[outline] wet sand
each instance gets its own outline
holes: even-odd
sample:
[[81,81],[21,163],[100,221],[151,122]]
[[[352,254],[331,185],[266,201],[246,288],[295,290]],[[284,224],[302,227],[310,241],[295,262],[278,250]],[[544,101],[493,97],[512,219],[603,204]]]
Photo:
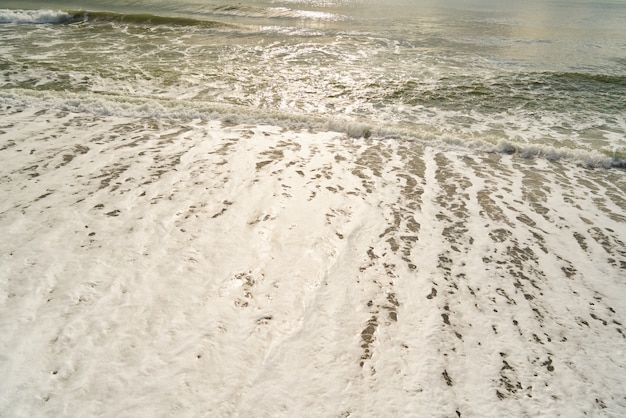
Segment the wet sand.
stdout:
[[4,110],[0,130],[0,234],[0,367],[5,377],[0,385],[0,415],[213,416],[563,416],[619,416],[626,413],[622,384],[626,377],[625,281],[626,261],[626,179],[624,170],[588,169],[574,164],[396,140],[357,139],[330,132],[291,131],[272,126],[231,124],[220,122],[110,118],[57,112]]

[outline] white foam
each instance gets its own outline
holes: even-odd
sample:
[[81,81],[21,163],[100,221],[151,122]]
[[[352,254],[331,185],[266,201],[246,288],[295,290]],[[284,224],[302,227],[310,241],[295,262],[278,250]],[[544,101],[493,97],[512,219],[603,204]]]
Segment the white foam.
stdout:
[[[324,117],[314,114],[309,115],[288,113],[258,109],[248,109],[224,104],[153,98],[154,99],[86,94],[36,91],[19,89],[0,90],[0,102],[6,106],[26,108],[42,108],[107,116],[189,120],[195,119],[237,121],[238,123],[279,125],[291,129],[308,129],[343,133],[353,138],[398,139],[417,141],[424,144],[439,145],[442,149],[471,150],[478,152],[494,152],[508,154],[517,154],[527,158],[540,158],[553,161],[564,160],[572,161],[585,166],[601,168],[621,167],[625,165],[624,153],[618,148],[608,150],[604,153],[586,149],[575,149],[509,140],[487,135],[481,138],[474,135],[437,129],[435,125],[415,125],[408,128],[403,128],[393,124],[369,123],[352,118]],[[447,114],[443,111],[438,117],[446,118]]]
[[331,119],[328,123],[328,129],[332,131],[341,132],[345,132],[349,136],[353,138],[359,138],[363,137],[368,138],[372,135],[372,126],[366,123],[354,121],[335,119]]
[[626,408],[620,383],[626,374],[623,362],[624,245],[620,236],[624,212],[618,177],[605,170],[582,170],[574,165],[448,150],[417,143],[356,138],[367,130],[362,126],[337,128],[353,130],[355,139],[328,132],[290,131],[277,126],[245,125],[233,117],[220,121],[128,118],[30,108],[21,112],[3,111],[0,219],[0,367],[0,414],[10,416],[157,416],[167,411],[177,415],[256,416],[476,416],[485,417],[595,414],[624,415]]
[[73,16],[63,11],[45,10],[18,10],[0,9],[0,23],[7,24],[7,23],[18,24],[48,24],[65,23],[73,20]]
[[590,168],[602,168],[619,167],[623,165],[623,161],[616,159],[612,157],[593,150],[567,149],[544,145],[527,145],[512,143],[502,139],[495,148],[497,152],[501,152],[507,154],[518,154],[525,158],[544,158],[550,161],[568,160],[573,161]]

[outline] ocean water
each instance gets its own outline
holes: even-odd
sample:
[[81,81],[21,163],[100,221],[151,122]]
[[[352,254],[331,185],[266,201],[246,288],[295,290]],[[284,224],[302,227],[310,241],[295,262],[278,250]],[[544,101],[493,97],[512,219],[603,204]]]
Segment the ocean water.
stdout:
[[564,156],[595,165],[622,165],[626,154],[626,48],[625,9],[622,1],[532,1],[519,6],[489,1],[396,1],[384,2],[363,1],[197,1],[29,2],[29,10],[24,10],[24,2],[8,2],[0,14],[1,63],[0,98],[6,106],[35,106],[99,114],[167,118],[232,118],[244,122],[267,122],[280,125],[345,131],[354,136],[443,141],[470,147],[560,158]]
[[130,1],[2,1],[0,13],[0,416],[419,417],[626,416],[626,284],[626,5],[623,1],[551,0],[518,2],[455,0]]

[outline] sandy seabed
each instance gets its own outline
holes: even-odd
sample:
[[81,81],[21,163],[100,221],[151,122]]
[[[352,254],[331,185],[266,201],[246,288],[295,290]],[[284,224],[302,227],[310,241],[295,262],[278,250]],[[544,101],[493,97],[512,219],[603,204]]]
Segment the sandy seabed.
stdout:
[[0,127],[0,411],[2,417],[75,416],[408,417],[626,416],[626,341],[626,173],[622,170],[588,169],[569,163],[448,149],[411,141],[348,138],[344,135],[202,121],[180,121],[102,117],[53,111],[2,109]]

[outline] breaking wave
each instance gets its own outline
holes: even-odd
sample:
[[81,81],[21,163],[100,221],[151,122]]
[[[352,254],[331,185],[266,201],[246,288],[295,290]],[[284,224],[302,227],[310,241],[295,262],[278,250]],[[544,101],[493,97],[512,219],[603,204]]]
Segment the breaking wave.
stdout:
[[469,152],[481,152],[517,155],[523,158],[538,158],[550,161],[570,161],[589,168],[626,168],[626,149],[616,149],[611,152],[603,152],[586,149],[575,149],[535,144],[525,144],[506,139],[482,138],[462,139],[444,132],[435,132],[435,127],[403,129],[393,125],[386,125],[360,120],[314,115],[293,114],[275,111],[245,108],[233,105],[206,102],[197,103],[165,99],[150,99],[101,95],[97,97],[71,93],[58,93],[36,92],[20,89],[0,91],[0,110],[37,108],[67,112],[92,114],[101,117],[146,118],[178,120],[220,120],[229,124],[272,125],[295,130],[330,131],[344,134],[350,138],[365,138],[373,140],[400,140],[413,141],[446,149],[465,150]]
[[209,16],[260,19],[288,19],[307,20],[338,21],[347,19],[347,17],[325,12],[301,10],[297,10],[283,7],[269,8],[264,9],[247,6],[220,6],[205,12],[196,14],[192,16],[173,16],[145,13],[120,13],[108,11],[97,11],[75,10],[62,11],[56,10],[18,10],[0,9],[0,24],[60,24],[94,22],[121,22],[135,24],[211,27],[218,26],[235,26],[231,24],[219,22],[204,18]]
[[185,17],[167,16],[141,13],[129,14],[118,13],[102,11],[83,11],[85,10],[71,11],[37,10],[0,10],[0,24],[63,24],[97,22],[109,22],[145,25],[196,26],[205,28],[210,27],[228,27],[233,25],[207,20]]
[[0,9],[0,24],[51,24],[70,23],[76,21],[76,15],[64,11],[42,10],[14,10]]

